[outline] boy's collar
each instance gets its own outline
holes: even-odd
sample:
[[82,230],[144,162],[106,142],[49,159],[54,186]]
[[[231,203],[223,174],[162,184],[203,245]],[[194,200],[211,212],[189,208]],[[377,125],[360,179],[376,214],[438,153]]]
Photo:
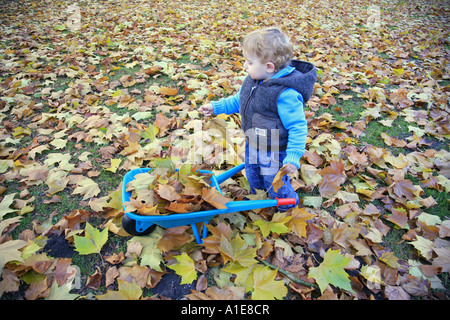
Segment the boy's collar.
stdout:
[[295,67],[288,65],[288,66],[282,69],[275,74],[271,79],[275,79],[283,77],[291,73],[295,70]]
[[[281,78],[291,73],[295,70],[295,67],[289,65],[289,66],[286,67],[277,72],[274,76],[267,80],[267,81],[271,81],[269,80],[273,79]],[[259,84],[263,83],[263,80],[261,80],[260,79]]]

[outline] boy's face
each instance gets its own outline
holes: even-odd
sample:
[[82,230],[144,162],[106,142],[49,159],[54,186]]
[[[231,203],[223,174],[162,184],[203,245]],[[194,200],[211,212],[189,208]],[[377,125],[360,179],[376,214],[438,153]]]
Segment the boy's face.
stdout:
[[268,62],[262,63],[258,57],[250,54],[244,50],[243,54],[246,61],[244,63],[244,70],[249,74],[252,79],[257,80],[267,80],[271,78],[274,74],[275,68],[273,62]]

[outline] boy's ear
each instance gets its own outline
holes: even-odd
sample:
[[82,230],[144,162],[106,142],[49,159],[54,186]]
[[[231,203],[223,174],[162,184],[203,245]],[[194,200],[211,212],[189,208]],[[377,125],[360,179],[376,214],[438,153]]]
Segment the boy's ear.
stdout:
[[269,73],[273,73],[275,71],[275,67],[274,63],[270,62],[267,62],[266,65],[266,71]]

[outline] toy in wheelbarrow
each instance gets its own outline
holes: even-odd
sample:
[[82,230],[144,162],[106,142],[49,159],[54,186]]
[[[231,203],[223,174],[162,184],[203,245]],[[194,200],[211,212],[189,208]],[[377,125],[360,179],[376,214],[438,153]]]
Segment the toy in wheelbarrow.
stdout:
[[[293,198],[260,200],[253,200],[231,201],[225,204],[225,208],[202,211],[164,215],[154,215],[144,216],[131,212],[127,212],[125,203],[130,201],[131,196],[131,192],[127,190],[127,184],[135,179],[136,174],[151,172],[152,168],[138,168],[130,171],[124,176],[122,186],[122,202],[125,213],[122,219],[122,225],[127,232],[132,235],[139,236],[146,235],[150,233],[158,226],[165,228],[171,228],[190,224],[197,243],[202,244],[202,239],[207,237],[207,228],[203,227],[202,237],[200,237],[196,224],[201,223],[208,224],[209,220],[220,214],[227,214],[242,211],[260,209],[270,207],[295,204],[296,200]],[[244,169],[244,164],[241,164],[217,176],[211,171],[205,170],[198,170],[199,173],[211,175],[209,179],[211,187],[215,187],[218,192],[222,195],[221,184]]]

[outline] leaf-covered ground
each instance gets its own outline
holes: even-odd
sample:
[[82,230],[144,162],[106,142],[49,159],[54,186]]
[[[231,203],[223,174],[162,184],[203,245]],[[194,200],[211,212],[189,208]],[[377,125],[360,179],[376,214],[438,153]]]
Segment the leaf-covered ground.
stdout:
[[[181,299],[449,299],[449,158],[449,7],[447,1],[214,1],[78,1],[0,1],[0,299]],[[238,116],[203,119],[196,109],[204,103],[236,93],[245,77],[240,45],[244,35],[258,27],[280,25],[292,39],[296,58],[313,62],[319,70],[315,93],[306,107],[309,127],[307,150],[294,185],[302,200],[300,206],[284,214],[271,208],[215,217],[210,222],[208,237],[202,245],[196,245],[190,226],[167,229],[158,228],[148,237],[132,237],[122,229],[121,181],[126,172],[138,167],[154,166],[170,156],[177,163],[202,163],[194,168],[205,168],[221,172],[242,162],[243,140]],[[226,197],[263,199],[264,191],[249,197],[246,177],[239,175],[221,187]]]

